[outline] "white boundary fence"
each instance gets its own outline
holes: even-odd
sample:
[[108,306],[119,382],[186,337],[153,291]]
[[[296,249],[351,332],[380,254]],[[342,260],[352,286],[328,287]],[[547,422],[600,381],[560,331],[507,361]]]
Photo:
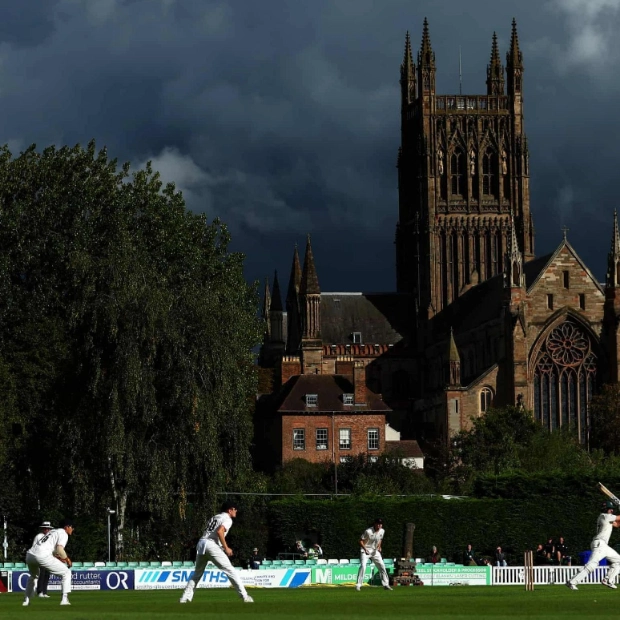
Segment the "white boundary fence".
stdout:
[[[581,570],[584,566],[534,566],[534,585],[545,585],[564,584],[571,578]],[[525,571],[524,567],[515,566],[517,567],[492,567],[492,585],[517,585],[525,587]],[[602,580],[607,574],[607,567],[598,567],[581,583],[586,584],[600,584]]]

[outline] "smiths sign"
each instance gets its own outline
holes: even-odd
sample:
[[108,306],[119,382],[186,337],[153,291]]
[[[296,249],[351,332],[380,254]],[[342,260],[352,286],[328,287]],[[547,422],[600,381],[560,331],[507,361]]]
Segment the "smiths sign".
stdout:
[[[271,571],[238,571],[239,576],[245,586],[262,587],[275,587],[294,588],[303,585],[309,585],[311,573],[309,569],[278,569]],[[157,569],[135,569],[135,589],[184,589],[193,574],[193,569],[177,569],[173,570]],[[223,588],[232,586],[226,574],[218,569],[206,569],[198,586],[200,588]]]

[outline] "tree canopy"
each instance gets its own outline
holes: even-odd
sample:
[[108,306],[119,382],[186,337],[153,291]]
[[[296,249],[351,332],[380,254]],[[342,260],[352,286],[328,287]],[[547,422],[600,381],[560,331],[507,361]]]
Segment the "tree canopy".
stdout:
[[0,507],[19,505],[24,521],[37,508],[84,513],[115,506],[120,530],[132,516],[183,518],[189,505],[212,510],[218,492],[250,472],[251,414],[257,381],[252,352],[263,332],[257,314],[257,291],[243,280],[243,255],[228,252],[230,236],[224,224],[186,210],[182,194],[171,184],[164,186],[150,165],[130,175],[129,164],[120,166],[92,142],[87,147],[28,149],[15,159],[6,147],[0,149],[0,462],[13,479],[0,490]]

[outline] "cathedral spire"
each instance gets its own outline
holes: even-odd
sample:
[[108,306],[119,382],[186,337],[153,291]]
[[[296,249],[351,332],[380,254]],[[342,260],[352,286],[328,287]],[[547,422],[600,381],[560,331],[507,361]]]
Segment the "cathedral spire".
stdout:
[[302,374],[321,374],[322,368],[321,314],[321,295],[311,245],[310,235],[308,235],[300,288],[301,339],[301,358]]
[[416,95],[415,91],[416,87],[415,66],[413,62],[410,36],[407,30],[405,41],[405,45],[403,62],[401,65],[401,79],[400,79],[402,98],[402,108],[404,109],[406,106],[414,101]]
[[449,386],[461,386],[461,375],[460,366],[461,362],[458,350],[454,337],[453,329],[452,326],[450,330],[449,351]]
[[271,330],[271,342],[278,343],[283,350],[284,346],[283,321],[283,310],[277,272],[275,271],[274,276],[269,319]]
[[277,269],[274,274],[273,286],[273,290],[271,296],[271,301],[270,312],[282,312],[283,309],[280,290],[277,273]]
[[436,70],[435,63],[435,55],[432,49],[428,24],[426,17],[424,21],[422,42],[420,50],[418,54],[418,67],[420,88],[422,89],[422,94],[427,94],[434,93],[435,89],[435,74]]
[[297,298],[299,291],[301,279],[301,269],[297,245],[295,245],[294,254],[293,259],[286,300],[287,302],[287,307],[289,301],[293,301],[297,302]]
[[303,268],[300,285],[300,293],[303,295],[320,294],[320,289],[313,256],[310,235],[308,234]]
[[295,245],[294,253],[287,293],[286,301],[287,319],[287,345],[286,350],[288,354],[294,354],[298,352],[301,336],[301,315],[300,310],[299,295],[301,280],[301,269],[297,245]]
[[263,299],[262,314],[262,318],[268,321],[271,302],[271,296],[268,277],[265,278],[264,294]]
[[494,31],[492,41],[492,48],[490,62],[487,68],[487,95],[504,95],[504,67],[502,67],[498,46],[496,33]]
[[522,86],[522,75],[524,68],[522,54],[520,50],[516,21],[513,17],[512,26],[512,30],[510,48],[507,54],[507,65],[506,69],[508,77],[508,95],[514,95],[521,92]]
[[607,287],[610,288],[616,288],[620,287],[620,234],[618,224],[617,211],[614,209],[614,219],[611,246],[608,258]]
[[505,280],[507,288],[519,288],[525,286],[525,283],[522,254],[519,248],[514,218],[511,214],[510,221],[510,235],[506,255]]

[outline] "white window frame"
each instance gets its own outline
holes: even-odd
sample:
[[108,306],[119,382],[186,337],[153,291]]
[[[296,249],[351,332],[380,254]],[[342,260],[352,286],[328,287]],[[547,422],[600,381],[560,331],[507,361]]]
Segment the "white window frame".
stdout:
[[[328,449],[328,428],[316,428],[315,431],[316,450],[324,451]],[[319,433],[321,433],[321,440],[319,437]]]
[[345,405],[354,405],[354,394],[348,393],[344,393],[342,397],[344,406]]
[[306,449],[305,428],[297,428],[293,430],[293,451],[301,451]]
[[318,394],[306,394],[305,397],[306,406],[309,407],[317,407],[318,405]]
[[480,390],[479,401],[479,414],[484,415],[493,405],[494,395],[493,390],[489,387],[485,386]]
[[361,344],[362,342],[362,333],[358,331],[354,332],[353,332],[352,336],[353,342],[355,344]]
[[380,444],[380,432],[379,428],[367,428],[367,442],[368,450],[371,451],[379,450]]
[[351,428],[339,428],[339,450],[352,450]]

